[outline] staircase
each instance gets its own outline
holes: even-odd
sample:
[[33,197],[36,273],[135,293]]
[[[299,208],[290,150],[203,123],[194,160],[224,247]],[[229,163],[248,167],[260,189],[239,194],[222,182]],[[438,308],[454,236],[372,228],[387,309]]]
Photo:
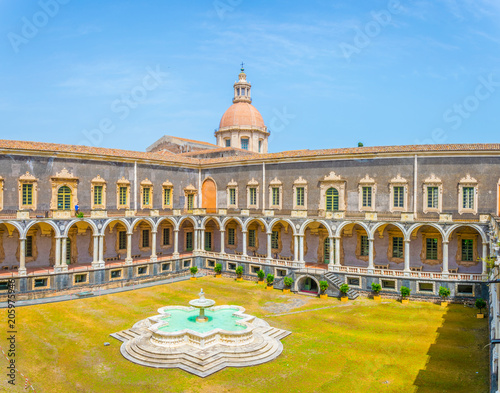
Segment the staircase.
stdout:
[[[344,281],[340,280],[335,274],[331,272],[328,272],[324,275],[328,282],[329,282],[334,285],[338,290],[343,283],[344,285]],[[350,300],[351,299],[356,299],[359,295],[359,293],[355,290],[351,288],[349,288],[349,290],[347,294]]]

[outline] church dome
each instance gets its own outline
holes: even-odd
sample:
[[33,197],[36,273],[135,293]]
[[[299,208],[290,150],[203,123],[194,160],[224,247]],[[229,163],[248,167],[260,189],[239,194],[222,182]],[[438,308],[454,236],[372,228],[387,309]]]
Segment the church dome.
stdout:
[[225,129],[235,127],[245,127],[262,129],[266,128],[261,114],[253,105],[247,102],[236,102],[228,108],[222,117],[220,122],[219,129]]

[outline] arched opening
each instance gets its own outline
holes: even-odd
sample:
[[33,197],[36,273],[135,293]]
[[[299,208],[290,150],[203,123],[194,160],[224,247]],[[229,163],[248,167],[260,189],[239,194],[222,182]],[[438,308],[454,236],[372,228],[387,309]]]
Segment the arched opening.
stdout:
[[410,253],[411,263],[410,270],[415,271],[442,272],[443,255],[443,239],[441,233],[436,227],[429,225],[423,225],[414,229],[411,235]]
[[203,182],[202,187],[202,208],[206,209],[206,213],[216,213],[217,209],[217,190],[215,182],[209,178]]
[[257,220],[253,220],[246,224],[247,232],[247,254],[250,256],[255,256],[263,258],[266,258],[267,239],[265,226],[261,221]]
[[[94,245],[93,230],[90,224],[84,221],[77,221],[71,225],[67,232],[66,245],[66,254],[61,256],[61,264],[74,265],[87,265],[93,262],[93,251]],[[55,239],[52,239],[51,260],[54,260]]]
[[273,258],[283,260],[293,260],[294,251],[294,247],[293,230],[288,222],[284,220],[279,221],[274,223],[271,230],[271,250]]
[[180,224],[179,237],[179,244],[178,248],[180,253],[190,253],[194,251],[195,247],[195,236],[196,238],[195,231],[194,222],[190,219],[186,219]]
[[316,280],[309,276],[304,276],[298,279],[297,286],[298,292],[306,293],[309,294],[313,294],[315,295],[319,293],[319,288],[318,284]]
[[5,273],[19,270],[19,258],[18,256],[19,242],[20,235],[19,232],[15,226],[5,223],[1,223],[0,226],[0,274],[5,271]]
[[243,255],[242,229],[240,224],[236,219],[231,219],[225,223],[225,242],[224,246],[225,252],[229,254],[233,253],[237,255]]
[[157,225],[157,235],[160,246],[157,253],[158,257],[169,255],[172,255],[174,251],[174,246],[175,236],[174,234],[175,222],[167,218],[163,218]]
[[327,190],[325,195],[326,201],[325,200],[326,211],[338,211],[339,209],[339,193],[337,189],[332,187]]
[[329,233],[324,224],[314,221],[307,225],[304,231],[304,259],[307,267],[313,267],[325,269],[330,261],[329,256],[330,251],[334,252],[334,243],[331,251],[328,246],[328,255],[325,255],[325,243],[329,243]]
[[[148,258],[152,255],[153,245],[153,241],[155,241],[154,248],[156,250],[159,248],[157,247],[158,239],[157,237],[154,239],[152,234],[153,228],[152,224],[146,220],[140,220],[136,222],[133,228],[133,232],[131,246],[132,259],[139,259]],[[123,223],[118,223],[117,233],[122,232],[126,229]],[[121,259],[124,259],[120,253],[116,255]],[[112,249],[113,253],[117,250],[113,250]],[[112,230],[110,227],[110,234]]]
[[71,189],[67,186],[62,186],[58,189],[57,198],[57,210],[70,210],[72,205],[72,196]]
[[[376,269],[404,270],[405,250],[404,235],[402,231],[398,226],[391,224],[385,224],[378,227],[374,235],[374,250],[379,250],[380,252],[374,254],[374,264]],[[384,254],[383,250],[387,250]]]
[[459,226],[449,235],[448,258],[448,269],[449,273],[461,273],[478,274],[482,273],[483,263],[480,258],[486,258],[488,250],[486,245],[483,246],[482,236],[475,228],[467,226]]
[[220,252],[220,227],[216,220],[210,217],[205,223],[205,227],[202,241],[204,250],[210,252]]
[[[340,264],[348,266],[367,267],[369,258],[369,238],[366,230],[360,224],[352,223],[343,227],[341,233]],[[376,249],[374,245],[373,251],[375,259],[376,256]]]

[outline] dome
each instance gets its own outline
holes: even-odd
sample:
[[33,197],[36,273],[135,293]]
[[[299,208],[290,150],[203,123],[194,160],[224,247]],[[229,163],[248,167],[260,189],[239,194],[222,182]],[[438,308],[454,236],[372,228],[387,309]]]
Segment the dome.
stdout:
[[222,117],[220,122],[219,129],[226,128],[247,126],[252,128],[256,128],[265,129],[265,125],[262,117],[258,110],[251,104],[246,102],[237,102],[232,105],[227,110]]

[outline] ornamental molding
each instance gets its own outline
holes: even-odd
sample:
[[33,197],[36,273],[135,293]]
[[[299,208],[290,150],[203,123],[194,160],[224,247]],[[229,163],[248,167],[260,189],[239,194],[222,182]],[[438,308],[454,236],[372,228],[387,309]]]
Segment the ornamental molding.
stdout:
[[364,178],[359,181],[360,184],[374,184],[375,182],[375,180],[373,178],[369,177],[368,173]]
[[141,182],[140,185],[143,186],[151,186],[154,184],[147,178]]
[[90,182],[95,183],[106,183],[106,182],[102,177],[101,179],[100,175],[96,175],[98,176],[96,177]]
[[[22,181],[37,181],[37,178],[29,173],[30,172],[26,172],[24,175],[20,176],[19,180]],[[4,178],[0,178],[0,181],[4,180],[2,179]]]
[[184,188],[184,191],[187,192],[197,192],[197,189],[191,184],[188,185],[188,186]]
[[270,183],[271,186],[277,185],[278,186],[282,185],[282,182],[275,177]]
[[251,182],[250,180],[247,184],[247,186],[251,187],[252,186],[258,186],[259,184],[258,180],[257,182],[253,177],[251,180]]
[[393,184],[407,184],[408,182],[404,177],[403,179],[399,173],[398,175],[390,180],[390,183]]
[[474,178],[469,175],[471,174],[467,174],[466,177],[462,178],[459,182],[461,184],[476,184],[479,182]]
[[333,171],[328,174],[330,175],[326,175],[323,180],[321,180],[319,181],[325,182],[346,181],[339,175],[335,174],[335,172]]
[[62,168],[64,169],[60,172],[57,172],[55,176],[52,176],[53,179],[63,179],[78,180],[78,178],[77,178],[65,168]]
[[126,179],[125,178],[123,175],[121,179],[117,181],[117,184],[128,185],[130,185],[130,181]]
[[228,183],[227,187],[229,188],[230,187],[237,187],[238,185],[238,183],[233,180],[235,179],[230,179],[232,180]]
[[436,177],[435,174],[432,173],[430,177],[426,178],[424,181],[424,183],[439,184],[443,183],[441,179]]
[[301,175],[297,180],[294,181],[294,185],[306,185],[309,183],[304,179],[303,179]]
[[173,188],[173,183],[171,183],[168,179],[161,185],[165,188]]

